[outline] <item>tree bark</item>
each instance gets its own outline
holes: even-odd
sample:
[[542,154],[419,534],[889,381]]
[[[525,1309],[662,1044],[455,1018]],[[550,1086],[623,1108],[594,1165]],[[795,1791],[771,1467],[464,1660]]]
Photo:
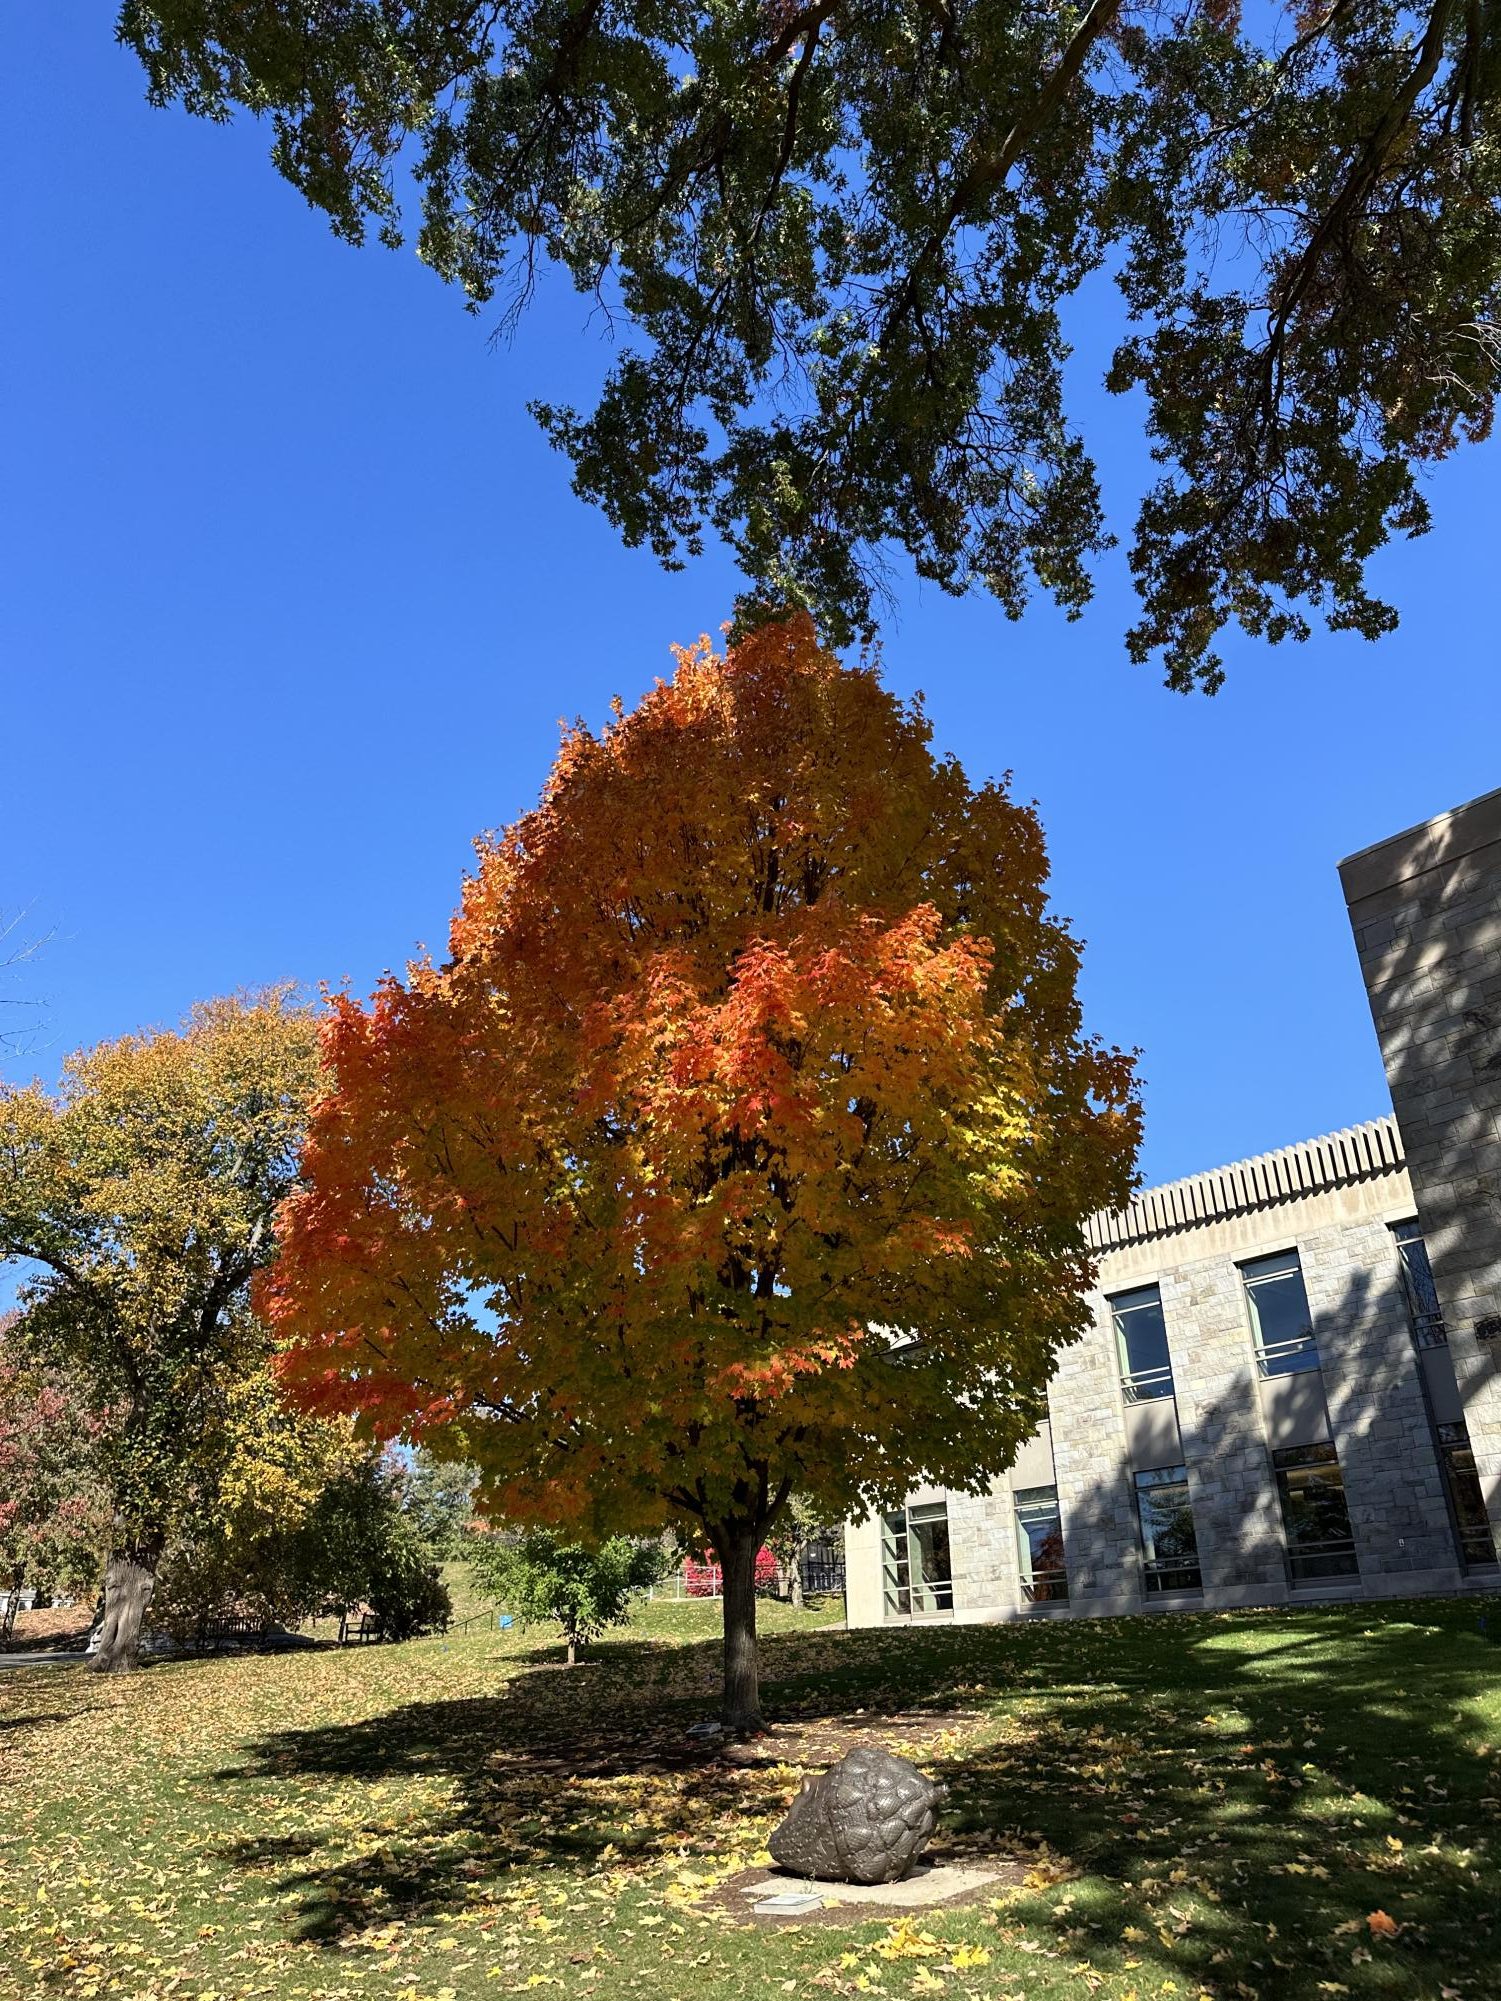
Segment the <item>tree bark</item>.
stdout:
[[724,1524],[717,1533],[716,1548],[723,1574],[724,1680],[721,1719],[728,1729],[748,1735],[764,1728],[760,1706],[756,1618],[755,1567],[764,1532],[750,1520]]
[[115,1548],[108,1557],[105,1582],[105,1606],[98,1647],[85,1663],[95,1672],[106,1673],[133,1670],[138,1664],[140,1636],[144,1617],[155,1587],[159,1551],[138,1546]]
[[577,1664],[577,1640],[575,1634],[569,1633],[566,1637],[566,1663],[570,1668]]

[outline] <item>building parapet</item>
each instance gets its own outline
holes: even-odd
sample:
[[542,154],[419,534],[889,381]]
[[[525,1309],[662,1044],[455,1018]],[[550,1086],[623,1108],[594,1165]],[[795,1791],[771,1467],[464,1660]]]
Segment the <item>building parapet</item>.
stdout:
[[1086,1239],[1093,1249],[1103,1252],[1403,1170],[1405,1161],[1396,1119],[1388,1116],[1185,1179],[1142,1191],[1123,1210],[1097,1212],[1086,1224]]

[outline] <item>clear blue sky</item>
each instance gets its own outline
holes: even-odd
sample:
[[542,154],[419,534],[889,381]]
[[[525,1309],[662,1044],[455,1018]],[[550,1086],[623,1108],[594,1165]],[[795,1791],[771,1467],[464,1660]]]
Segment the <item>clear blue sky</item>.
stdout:
[[[8,102],[0,149],[5,255],[0,371],[5,467],[0,615],[4,815],[0,902],[54,935],[10,990],[45,1002],[46,1041],[8,1072],[53,1071],[66,1048],[179,1015],[193,998],[277,978],[369,984],[423,941],[440,948],[474,833],[505,822],[535,799],[564,714],[603,720],[613,692],[631,702],[668,663],[668,643],[719,627],[737,586],[723,557],[668,578],[582,504],[522,408],[525,395],[586,396],[604,355],[581,305],[559,287],[507,352],[409,254],[345,248],[270,170],[262,131],[214,128],[146,106],[138,69],[110,40],[110,5],[8,7],[0,39]],[[1056,901],[1087,941],[1085,995],[1091,1026],[1144,1052],[1147,1177],[1170,1178],[1382,1113],[1388,1102],[1334,869],[1341,855],[1501,783],[1496,580],[1501,453],[1492,445],[1436,472],[1436,532],[1383,558],[1378,580],[1403,608],[1402,632],[1376,646],[1345,636],[1274,651],[1231,640],[1229,687],[1215,699],[1175,697],[1125,659],[1119,638],[1132,613],[1118,553],[1084,622],[1070,627],[1044,605],[1013,627],[986,601],[954,603],[901,577],[885,655],[892,686],[926,691],[937,736],[978,777],[1010,768],[1049,829]],[[1087,388],[1111,329],[1108,288],[1080,319],[1081,372],[1114,526],[1125,535],[1146,469],[1131,410]]]

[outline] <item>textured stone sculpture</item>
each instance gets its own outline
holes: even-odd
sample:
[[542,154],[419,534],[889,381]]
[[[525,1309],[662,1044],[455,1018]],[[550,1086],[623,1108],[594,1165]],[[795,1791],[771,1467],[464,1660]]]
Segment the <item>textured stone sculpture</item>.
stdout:
[[771,1855],[783,1869],[809,1878],[865,1884],[894,1882],[905,1876],[932,1834],[945,1789],[929,1779],[911,1763],[875,1747],[859,1747],[817,1779],[807,1781],[768,1843]]

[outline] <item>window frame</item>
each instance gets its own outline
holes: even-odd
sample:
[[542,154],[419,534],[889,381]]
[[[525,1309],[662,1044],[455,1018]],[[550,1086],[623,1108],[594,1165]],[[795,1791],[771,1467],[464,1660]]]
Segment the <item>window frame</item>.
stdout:
[[[1415,1217],[1389,1226],[1397,1254],[1400,1278],[1413,1344],[1419,1350],[1448,1346],[1446,1321],[1438,1294],[1424,1235],[1419,1220]],[[1415,1277],[1407,1251],[1414,1244],[1422,1254],[1422,1277]],[[1430,1307],[1420,1304],[1418,1294],[1424,1279],[1432,1299]]]
[[[1461,1419],[1436,1424],[1437,1449],[1462,1567],[1466,1571],[1491,1571],[1499,1567],[1495,1531],[1490,1523],[1466,1422]],[[1467,1527],[1465,1514],[1455,1484],[1456,1472],[1475,1481],[1480,1519],[1484,1526]],[[1465,1455],[1469,1461],[1468,1467],[1455,1468],[1455,1455]]]
[[[1160,1284],[1155,1282],[1106,1297],[1116,1348],[1118,1374],[1124,1402],[1130,1406],[1177,1397]],[[1161,1321],[1163,1346],[1168,1353],[1168,1364],[1151,1369],[1131,1369],[1127,1332],[1122,1324],[1122,1315],[1145,1311],[1154,1306]]]
[[[1361,1572],[1342,1469],[1332,1440],[1314,1444],[1279,1448],[1272,1452],[1272,1467],[1282,1521],[1286,1563],[1291,1588],[1318,1586],[1336,1579],[1360,1580]],[[1293,1491],[1288,1475],[1319,1467],[1331,1467],[1337,1476],[1348,1535],[1315,1541],[1294,1535],[1289,1504]]]
[[[1237,1262],[1259,1378],[1267,1380],[1320,1371],[1322,1366],[1300,1253],[1295,1245],[1289,1249]],[[1256,1290],[1295,1276],[1299,1283],[1307,1324],[1304,1333],[1266,1342]]]
[[[950,1618],[955,1607],[952,1545],[947,1498],[936,1502],[904,1503],[900,1508],[885,1512],[881,1518],[883,1617],[894,1621]],[[936,1582],[926,1578],[914,1589],[912,1525],[915,1519],[920,1527],[942,1518],[948,1566],[947,1579]],[[924,1592],[936,1601],[946,1597],[946,1601],[918,1607],[915,1601],[918,1592]],[[900,1532],[893,1526],[900,1520]]]
[[[1022,1597],[1030,1604],[1066,1603],[1069,1598],[1066,1552],[1063,1545],[1060,1509],[1056,1484],[1012,1490],[1013,1520],[1017,1551],[1019,1586]],[[1048,1517],[1042,1512],[1049,1504],[1043,1497],[1049,1496],[1052,1521],[1056,1524],[1060,1561],[1056,1567],[1039,1572],[1034,1564],[1030,1540],[1025,1537],[1024,1508],[1030,1508],[1040,1522]],[[1038,1581],[1043,1579],[1043,1589],[1037,1590]]]
[[[1203,1592],[1202,1559],[1197,1548],[1197,1525],[1193,1509],[1187,1466],[1181,1465],[1133,1471],[1133,1481],[1144,1592],[1151,1596],[1179,1596]],[[1147,1519],[1142,1508],[1143,1495],[1152,1491],[1154,1483],[1157,1487],[1182,1486],[1194,1550],[1190,1559],[1173,1559],[1156,1556],[1156,1538],[1149,1535]],[[1193,1581],[1177,1583],[1166,1580],[1180,1575],[1186,1578],[1191,1575]]]

